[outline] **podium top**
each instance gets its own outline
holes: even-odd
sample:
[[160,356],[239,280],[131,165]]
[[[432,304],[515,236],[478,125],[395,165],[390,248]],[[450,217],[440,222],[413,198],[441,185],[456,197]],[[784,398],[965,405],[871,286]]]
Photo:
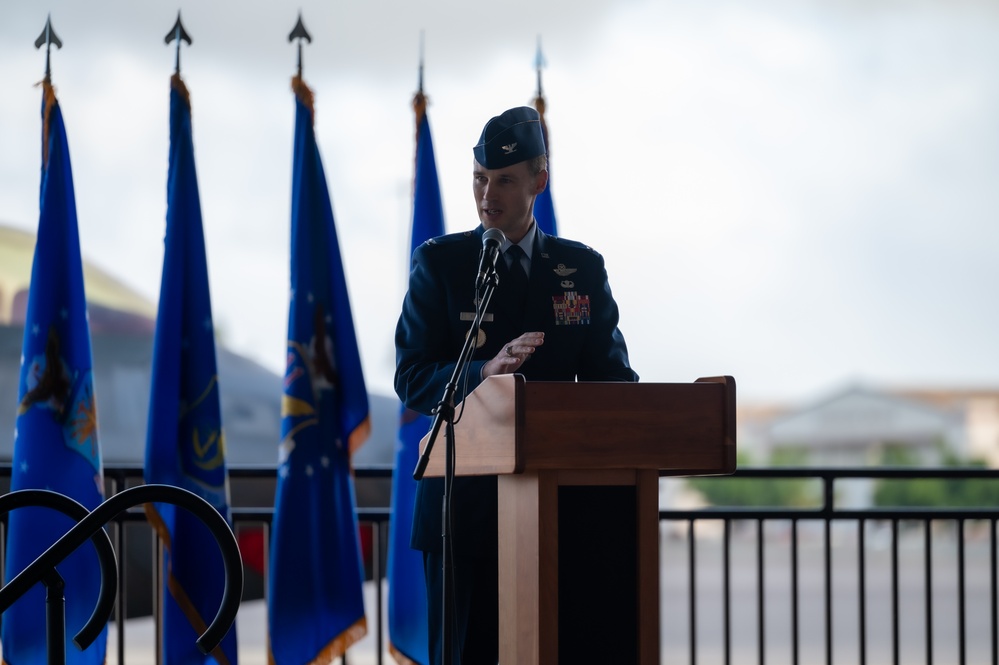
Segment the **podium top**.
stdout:
[[[736,465],[735,380],[729,376],[702,378],[693,383],[563,382],[527,382],[521,374],[488,377],[455,410],[461,417],[455,428],[455,469],[457,475],[499,475],[546,469],[658,469],[661,475],[705,475],[733,473]],[[435,444],[425,476],[444,475],[444,430]],[[421,451],[426,445],[428,436],[421,441]]]

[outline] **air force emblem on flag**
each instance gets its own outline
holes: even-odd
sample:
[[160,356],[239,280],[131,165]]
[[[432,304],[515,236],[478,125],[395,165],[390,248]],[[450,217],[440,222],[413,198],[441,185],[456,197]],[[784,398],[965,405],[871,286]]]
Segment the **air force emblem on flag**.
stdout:
[[66,447],[81,454],[98,473],[101,465],[97,434],[97,421],[92,372],[88,370],[83,372],[72,370],[60,352],[60,340],[55,328],[50,328],[44,352],[32,358],[26,376],[26,389],[18,411],[19,417],[33,407],[50,411],[52,419],[62,426],[64,440]]
[[98,444],[96,407],[93,383],[92,372],[88,370],[82,376],[74,385],[75,391],[69,412],[63,429],[64,433],[64,439],[68,448],[78,453],[86,459],[97,473],[101,472],[100,448]]
[[208,380],[208,385],[201,389],[198,398],[189,404],[182,404],[179,416],[178,435],[180,461],[182,472],[186,478],[197,486],[202,494],[208,492],[214,506],[225,502],[226,467],[225,462],[225,439],[221,424],[221,417],[216,409],[218,385],[217,376],[211,376]]
[[59,336],[55,329],[50,328],[44,352],[32,358],[25,377],[26,389],[22,398],[18,414],[25,414],[32,406],[52,410],[54,419],[58,422],[64,422],[68,412],[68,403],[69,393],[72,386],[72,378],[69,367],[61,355],[60,349]]

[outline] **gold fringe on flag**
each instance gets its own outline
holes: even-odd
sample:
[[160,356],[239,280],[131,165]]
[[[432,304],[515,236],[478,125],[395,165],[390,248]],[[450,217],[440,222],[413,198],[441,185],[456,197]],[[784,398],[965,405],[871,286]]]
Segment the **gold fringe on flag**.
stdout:
[[395,648],[393,644],[389,643],[388,648],[390,654],[399,665],[420,665],[417,662],[410,659],[396,648]]
[[428,99],[421,90],[416,93],[412,103],[415,114],[416,138],[417,145],[419,141],[419,132],[422,121],[426,113],[428,103]]
[[[167,589],[186,617],[194,630],[200,636],[207,630],[208,626],[181,584],[177,581],[172,572],[172,560],[167,575]],[[166,550],[172,554],[172,539],[171,534],[160,514],[152,503],[147,503],[143,506],[148,522],[158,535]],[[220,642],[211,653],[220,665],[229,665],[229,662]]]
[[544,116],[546,107],[546,103],[544,97],[539,95],[534,100],[534,105],[536,109],[541,117],[542,124],[544,122]]
[[369,437],[371,432],[371,420],[369,415],[348,435],[348,451],[352,456]]
[[49,123],[52,110],[58,102],[56,96],[54,88],[50,80],[47,76],[39,85],[43,86],[44,109],[43,115],[42,158],[43,168],[46,168],[48,164],[49,132]]
[[550,159],[550,148],[547,124],[546,123],[545,118],[546,102],[543,96],[539,94],[534,100],[534,108],[538,111],[540,118],[540,123],[546,151]]
[[[348,648],[355,644],[367,634],[366,618],[362,617],[338,636],[332,640],[310,661],[303,665],[328,665],[345,654]],[[276,665],[272,651],[268,650],[268,665]]]
[[296,96],[309,110],[314,122],[314,93],[298,74],[292,78],[291,85],[292,89]]
[[190,110],[191,105],[189,92],[179,73],[174,73],[171,77],[171,87],[180,94]]
[[[415,140],[414,145],[418,147],[420,140],[420,131],[423,120],[425,116],[428,104],[428,99],[423,92],[421,88],[414,96],[412,103],[415,115]],[[414,160],[414,175],[411,184],[411,200],[415,195],[416,182],[415,177],[417,168],[416,161],[418,158],[417,150],[414,150],[413,156]]]

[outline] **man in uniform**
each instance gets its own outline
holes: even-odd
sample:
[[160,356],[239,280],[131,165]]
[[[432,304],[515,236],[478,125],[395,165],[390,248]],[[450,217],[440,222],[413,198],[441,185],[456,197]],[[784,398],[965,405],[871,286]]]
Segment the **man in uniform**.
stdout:
[[[453,372],[476,308],[476,277],[486,229],[499,229],[505,236],[496,266],[499,280],[476,341],[476,350],[467,369],[469,391],[489,376],[518,372],[530,380],[559,381],[638,381],[638,375],[630,368],[625,340],[618,328],[618,309],[610,290],[602,256],[583,244],[545,234],[538,228],[533,215],[534,200],[548,184],[547,161],[539,115],[533,108],[519,106],[489,120],[473,150],[473,192],[481,225],[473,230],[428,240],[414,252],[409,285],[396,331],[397,363],[395,389],[405,406],[428,415],[436,407]],[[495,665],[498,659],[497,505],[496,477],[459,477],[452,485],[451,513],[455,611],[453,663],[463,665]],[[411,545],[423,552],[428,596],[431,663],[442,662],[442,512],[443,478],[426,478],[418,484]]]

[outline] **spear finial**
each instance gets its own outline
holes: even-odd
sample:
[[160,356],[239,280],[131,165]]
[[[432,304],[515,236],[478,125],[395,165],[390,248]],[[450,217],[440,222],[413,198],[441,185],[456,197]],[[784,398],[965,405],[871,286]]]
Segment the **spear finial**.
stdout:
[[35,47],[40,49],[42,45],[46,45],[45,81],[51,84],[50,52],[53,44],[58,48],[62,48],[62,43],[54,31],[51,25],[51,18],[49,14],[42,32],[35,42]]
[[542,69],[547,65],[542,51],[541,38],[539,34],[537,41],[537,47],[535,59],[535,65],[537,77],[537,98],[543,98],[542,81]]
[[180,75],[180,62],[181,42],[185,40],[190,47],[192,40],[185,30],[182,24],[180,11],[178,9],[178,14],[177,19],[174,25],[165,37],[165,42],[168,46],[172,41],[176,40],[175,74]]
[[421,95],[423,93],[424,71],[424,30],[421,29],[420,33],[419,52],[419,68],[418,91]]
[[297,22],[289,36],[288,41],[291,42],[298,39],[298,59],[297,66],[298,78],[302,78],[302,39],[310,43],[312,39],[310,35],[307,31],[302,20],[302,15],[300,10]]
[[427,99],[424,93],[424,32],[421,28],[420,35],[419,71],[418,80],[418,89],[413,99],[413,106],[416,116],[416,120],[417,142],[419,139],[419,134],[421,123],[426,112],[427,103]]

